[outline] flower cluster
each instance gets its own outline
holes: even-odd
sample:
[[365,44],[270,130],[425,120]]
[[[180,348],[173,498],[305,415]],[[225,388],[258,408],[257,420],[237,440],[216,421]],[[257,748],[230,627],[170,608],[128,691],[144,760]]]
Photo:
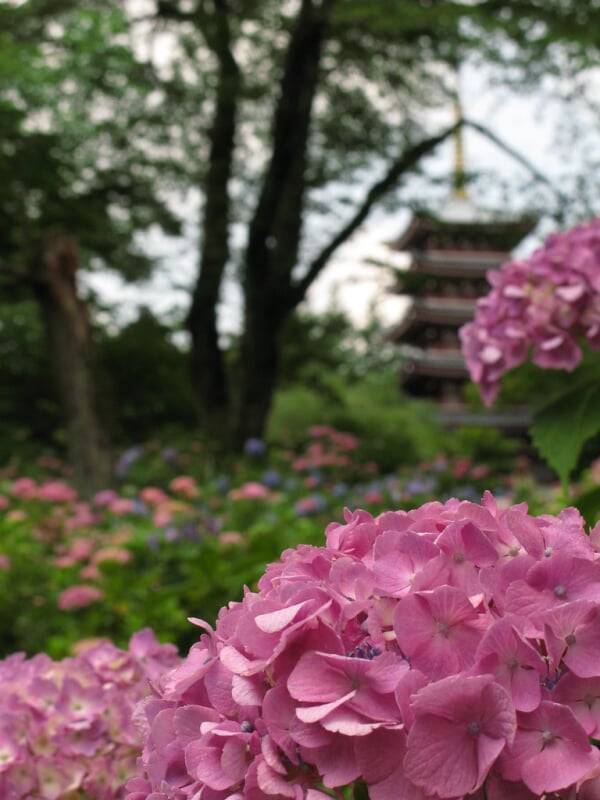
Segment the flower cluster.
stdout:
[[508,370],[524,362],[530,354],[533,362],[541,367],[572,370],[580,363],[583,353],[577,340],[584,338],[591,349],[600,350],[600,218],[591,222],[579,225],[566,232],[550,235],[544,246],[534,252],[530,258],[506,263],[500,269],[487,273],[493,288],[489,294],[478,301],[475,319],[460,330],[463,349],[472,379],[477,383],[485,403],[490,404],[498,393],[501,376]]
[[16,654],[0,662],[0,797],[15,800],[34,798],[41,800],[60,800],[84,796],[100,800],[115,800],[122,795],[124,784],[134,773],[141,746],[140,733],[132,721],[132,713],[138,702],[149,693],[149,684],[180,661],[173,645],[159,645],[150,629],[133,635],[127,652],[105,641],[94,644],[75,657],[56,662],[43,653],[27,660],[23,654]]
[[375,518],[364,511],[347,512],[345,523],[328,525],[326,547],[299,546],[268,567],[257,589],[221,611],[215,630],[200,620],[191,620],[205,630],[182,663],[163,678],[159,692],[141,703],[137,716],[146,739],[138,776],[128,783],[128,800],[324,800],[351,783],[365,782],[371,800],[462,798],[528,800],[544,797],[590,800],[600,797],[600,752],[591,741],[600,737],[600,523],[587,537],[579,511],[567,508],[557,516],[530,517],[525,504],[502,508],[488,492],[480,504],[463,501],[431,502],[411,511],[386,512]]

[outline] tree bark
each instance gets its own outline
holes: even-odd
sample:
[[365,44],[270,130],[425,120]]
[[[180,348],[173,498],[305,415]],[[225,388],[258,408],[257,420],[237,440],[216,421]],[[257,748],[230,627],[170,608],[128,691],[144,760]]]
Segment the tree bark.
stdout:
[[211,439],[227,440],[230,415],[230,401],[224,356],[219,343],[217,327],[217,309],[223,274],[230,256],[228,236],[230,211],[229,183],[232,174],[236,124],[236,112],[240,80],[239,71],[231,50],[230,35],[226,6],[217,2],[212,18],[204,23],[206,40],[218,59],[218,81],[215,99],[215,110],[210,135],[209,165],[204,184],[203,236],[200,257],[199,277],[194,290],[187,322],[192,344],[191,357],[191,375],[199,403],[201,428]]
[[39,255],[31,267],[46,335],[50,358],[57,383],[66,429],[69,460],[73,469],[73,483],[82,497],[88,498],[98,491],[110,486],[112,478],[112,461],[107,430],[101,415],[94,345],[88,310],[77,294],[76,279],[79,262],[75,244],[71,236],[56,234],[44,238]]
[[272,133],[272,154],[249,230],[248,244],[244,260],[243,283],[245,307],[244,327],[236,376],[237,394],[233,410],[232,432],[234,449],[239,450],[247,438],[263,435],[275,387],[279,362],[279,336],[284,322],[290,312],[286,310],[286,296],[290,289],[292,271],[297,262],[306,188],[305,171],[312,108],[318,84],[322,49],[333,0],[303,0],[289,43],[281,81],[280,96],[275,110]]

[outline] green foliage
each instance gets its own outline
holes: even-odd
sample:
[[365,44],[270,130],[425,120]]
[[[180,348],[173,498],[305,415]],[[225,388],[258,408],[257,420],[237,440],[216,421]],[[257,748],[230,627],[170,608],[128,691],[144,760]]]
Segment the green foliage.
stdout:
[[71,235],[79,242],[84,267],[104,265],[132,278],[148,274],[153,262],[139,247],[136,234],[156,223],[169,233],[178,233],[179,225],[160,192],[173,175],[174,162],[161,154],[151,122],[157,120],[150,99],[152,76],[137,59],[129,43],[129,24],[124,9],[115,3],[63,3],[53,10],[30,0],[17,6],[0,5],[3,56],[0,60],[0,129],[4,146],[0,150],[0,178],[3,189],[0,199],[0,261],[18,268],[21,280],[34,261],[42,235],[58,231]]
[[591,379],[587,374],[583,380],[577,380],[574,375],[572,385],[535,411],[531,425],[531,433],[533,441],[542,456],[555,470],[559,476],[566,495],[568,491],[569,478],[577,465],[585,443],[592,437],[600,432],[600,372]]
[[17,303],[3,305],[0,310],[0,462],[7,460],[14,453],[27,454],[45,444],[57,444],[54,435],[60,425],[60,414],[46,353],[38,310],[32,301],[23,300]]
[[521,403],[532,409],[531,437],[541,456],[558,475],[566,492],[569,479],[575,471],[597,456],[597,442],[595,438],[600,432],[600,365],[597,354],[585,347],[583,357],[579,366],[571,373],[554,369],[545,369],[528,362],[509,372],[503,377],[499,406]]
[[523,442],[515,437],[507,436],[505,432],[494,428],[473,426],[459,428],[447,435],[444,441],[446,450],[457,457],[461,456],[477,463],[482,462],[491,466],[494,471],[509,473],[514,469],[515,460],[523,447]]
[[196,405],[189,378],[189,369],[187,353],[173,343],[170,338],[172,331],[170,327],[160,322],[147,310],[142,310],[137,320],[126,326],[113,335],[104,337],[99,347],[104,367],[110,378],[115,434],[116,440],[125,443],[145,441],[166,427],[182,430],[192,430],[196,425]]
[[268,440],[285,442],[293,447],[299,446],[305,438],[309,427],[321,424],[329,424],[357,435],[361,439],[360,456],[363,461],[374,461],[385,471],[392,471],[402,465],[415,464],[438,453],[443,434],[440,424],[436,420],[435,406],[411,400],[399,394],[396,375],[391,371],[382,374],[370,373],[360,378],[348,379],[337,376],[337,392],[333,401],[330,391],[322,391],[323,380],[315,382],[315,387],[295,386],[277,391],[267,434]]

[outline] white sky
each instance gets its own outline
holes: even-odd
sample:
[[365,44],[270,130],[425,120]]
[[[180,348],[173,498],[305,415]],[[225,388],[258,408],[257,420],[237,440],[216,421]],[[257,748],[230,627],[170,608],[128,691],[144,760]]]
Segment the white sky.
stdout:
[[[333,308],[346,311],[357,325],[364,325],[373,311],[383,325],[395,324],[401,316],[406,305],[405,299],[389,295],[390,277],[385,271],[365,264],[366,259],[391,260],[385,242],[397,237],[409,222],[410,214],[404,207],[395,212],[376,211],[351,240],[339,250],[309,291],[306,306],[318,312]],[[473,68],[463,68],[461,75],[461,98],[465,117],[483,123],[510,146],[524,155],[542,173],[560,184],[564,163],[556,156],[555,139],[558,117],[564,111],[559,102],[547,103],[542,96],[518,97],[489,87],[484,76]],[[164,259],[150,282],[142,285],[126,285],[116,277],[104,274],[88,277],[89,285],[109,304],[119,305],[119,318],[125,321],[135,317],[137,306],[148,305],[158,314],[164,314],[177,307],[187,308],[189,292],[196,276],[196,255],[191,236],[175,242],[167,240],[157,232],[145,238],[144,246]],[[467,170],[472,172],[498,170],[509,182],[512,176],[527,174],[512,159],[475,131],[468,129],[464,131],[464,145]],[[220,312],[220,330],[226,334],[239,328],[241,302],[238,288],[230,282],[224,288]],[[521,197],[503,197],[500,186],[488,185],[484,194],[473,192],[474,200],[482,207],[500,208],[504,202],[510,211],[524,210]],[[447,141],[427,163],[427,172],[439,178],[451,175],[453,163],[453,142]],[[197,210],[191,202],[183,207],[186,218],[197,219]],[[448,188],[424,190],[442,202]],[[532,237],[522,245],[526,253],[539,242]],[[426,182],[420,177],[416,185],[423,191]],[[574,163],[583,154],[573,152]],[[440,129],[449,121],[440,119]]]

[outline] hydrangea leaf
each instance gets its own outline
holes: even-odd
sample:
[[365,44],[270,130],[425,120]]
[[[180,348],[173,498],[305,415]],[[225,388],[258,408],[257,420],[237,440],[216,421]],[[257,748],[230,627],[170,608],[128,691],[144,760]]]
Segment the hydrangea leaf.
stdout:
[[562,483],[566,488],[570,476],[578,461],[585,442],[600,431],[600,382],[595,381],[582,385],[576,384],[534,413],[531,426],[531,433],[534,444],[542,456],[557,473]]

